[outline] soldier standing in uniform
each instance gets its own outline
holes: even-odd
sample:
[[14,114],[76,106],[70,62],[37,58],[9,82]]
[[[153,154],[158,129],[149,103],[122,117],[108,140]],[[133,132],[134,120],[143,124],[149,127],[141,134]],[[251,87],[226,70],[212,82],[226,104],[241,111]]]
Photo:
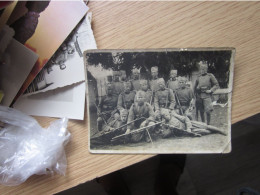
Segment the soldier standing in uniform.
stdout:
[[136,68],[135,67],[132,71],[132,83],[134,90],[138,91],[139,89],[140,91],[140,71]]
[[170,78],[167,83],[167,88],[172,89],[174,93],[179,87],[179,83],[177,79],[177,70],[171,70],[170,73]]
[[110,83],[109,82],[106,86],[106,95],[100,98],[99,103],[97,108],[98,110],[97,128],[100,131],[102,131],[102,128],[103,124],[107,124],[109,121],[109,119],[113,118],[115,113],[115,109],[117,106],[117,99],[118,101],[117,94],[116,96],[113,92],[113,85]]
[[123,82],[120,81],[120,79],[121,73],[118,71],[113,71],[113,78],[114,92],[117,96],[118,95],[122,92],[123,92],[124,89]]
[[161,108],[166,108],[172,110],[175,108],[175,97],[173,91],[165,86],[165,82],[163,78],[161,78],[157,80],[157,84],[159,85],[159,90],[155,92],[154,102],[154,106],[156,111],[160,111]]
[[195,97],[191,88],[188,87],[186,83],[187,81],[188,80],[184,77],[179,77],[179,88],[175,93],[176,98],[177,102],[177,108],[181,111],[179,112],[191,118],[191,112],[194,106],[195,98]]
[[[208,66],[206,62],[199,62],[200,68],[200,75],[197,79],[194,86],[194,91],[196,95],[196,108],[200,113],[201,118],[202,122],[206,122],[205,121],[204,113],[206,112],[207,119],[207,123],[208,125],[210,124],[211,116],[211,112],[213,111],[212,98],[212,94],[213,94],[215,90],[219,88],[219,86],[218,82],[213,74],[209,73],[207,73],[208,69]],[[198,121],[198,115],[197,117],[196,115],[197,119]]]
[[126,71],[124,70],[120,70],[120,81],[124,82],[124,80],[125,82],[127,78]]
[[154,94],[159,88],[158,83],[157,84],[158,76],[158,68],[159,67],[155,66],[151,68],[151,73],[152,79],[150,81],[150,87]]
[[[153,121],[154,121],[154,112],[150,104],[146,102],[145,101],[145,92],[141,91],[138,91],[136,95],[136,100],[134,104],[131,107],[129,111],[128,120],[127,122],[128,124],[126,133],[128,133],[132,130],[136,129],[155,124]],[[143,131],[131,135],[131,141],[136,142],[138,142],[141,141],[144,137],[147,142],[150,140],[146,132],[144,131]],[[151,132],[153,131],[154,127],[154,126],[150,127],[149,127],[148,131]],[[137,121],[133,122],[131,121],[135,120]],[[141,120],[136,120],[136,119],[140,119]]]
[[133,103],[134,103],[135,97],[136,92],[132,90],[132,83],[129,81],[125,82],[124,83],[124,91],[119,95],[117,104],[117,108],[119,111],[123,109],[125,109],[129,110]]

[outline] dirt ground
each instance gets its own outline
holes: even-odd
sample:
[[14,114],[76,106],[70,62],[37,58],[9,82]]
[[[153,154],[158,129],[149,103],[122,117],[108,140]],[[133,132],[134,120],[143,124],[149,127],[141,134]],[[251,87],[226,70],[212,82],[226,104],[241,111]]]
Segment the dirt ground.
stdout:
[[[130,143],[114,145],[107,145],[103,146],[91,144],[92,152],[99,152],[104,153],[108,151],[115,153],[126,153],[130,152],[137,153],[194,153],[192,152],[201,153],[212,153],[214,150],[214,153],[221,153],[225,151],[229,151],[228,143],[230,139],[230,135],[228,131],[227,110],[227,106],[223,108],[219,106],[215,106],[213,111],[211,115],[212,116],[211,125],[215,126],[221,129],[229,135],[225,136],[220,134],[212,134],[204,135],[200,137],[192,137],[188,135],[179,136],[171,137],[166,139],[158,138],[154,138],[152,143],[148,143],[144,141],[137,143]],[[91,131],[90,133],[91,137],[97,133],[96,126],[96,122],[94,114],[92,114],[91,124]],[[192,114],[195,116],[195,113]]]

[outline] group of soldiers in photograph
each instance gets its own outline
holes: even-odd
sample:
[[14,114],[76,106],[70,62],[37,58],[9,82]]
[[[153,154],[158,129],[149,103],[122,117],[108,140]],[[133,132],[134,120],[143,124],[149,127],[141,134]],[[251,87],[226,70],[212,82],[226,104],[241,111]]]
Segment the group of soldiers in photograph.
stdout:
[[[151,79],[142,79],[139,69],[134,68],[130,79],[127,78],[125,71],[113,71],[113,75],[107,78],[106,87],[106,95],[99,98],[99,102],[96,105],[98,117],[97,120],[97,129],[103,135],[107,134],[112,140],[127,140],[131,142],[139,142],[143,140],[150,143],[156,137],[166,138],[175,135],[176,131],[185,133],[189,135],[201,135],[201,132],[208,133],[219,129],[210,125],[211,119],[211,112],[213,111],[212,98],[214,91],[219,88],[218,82],[214,75],[207,72],[208,68],[207,62],[199,62],[200,69],[200,73],[195,82],[194,86],[188,83],[186,77],[179,76],[177,70],[171,70],[169,74],[169,79],[167,82],[162,78],[158,78],[158,67],[155,66],[151,68]],[[195,121],[192,114],[194,109],[196,110]],[[199,114],[202,122],[198,122]]]

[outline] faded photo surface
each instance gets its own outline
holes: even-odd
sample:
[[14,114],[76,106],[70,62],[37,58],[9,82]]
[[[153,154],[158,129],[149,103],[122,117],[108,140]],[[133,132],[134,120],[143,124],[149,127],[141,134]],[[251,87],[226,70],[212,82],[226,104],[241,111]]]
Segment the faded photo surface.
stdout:
[[89,50],[84,53],[87,79],[86,83],[87,93],[89,143],[89,150],[94,153],[227,153],[231,151],[231,96],[232,90],[235,48],[192,48],[190,49],[165,49],[143,50]]

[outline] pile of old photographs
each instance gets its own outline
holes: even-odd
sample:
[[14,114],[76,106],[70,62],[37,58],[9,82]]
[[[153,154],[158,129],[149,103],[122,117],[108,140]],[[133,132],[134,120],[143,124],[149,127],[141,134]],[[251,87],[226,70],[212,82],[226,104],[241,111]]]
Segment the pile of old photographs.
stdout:
[[235,48],[191,48],[189,49],[162,49],[140,50],[86,50],[84,56],[87,79],[86,83],[87,91],[89,143],[89,150],[93,153],[227,153],[231,151],[231,98],[233,77]]

